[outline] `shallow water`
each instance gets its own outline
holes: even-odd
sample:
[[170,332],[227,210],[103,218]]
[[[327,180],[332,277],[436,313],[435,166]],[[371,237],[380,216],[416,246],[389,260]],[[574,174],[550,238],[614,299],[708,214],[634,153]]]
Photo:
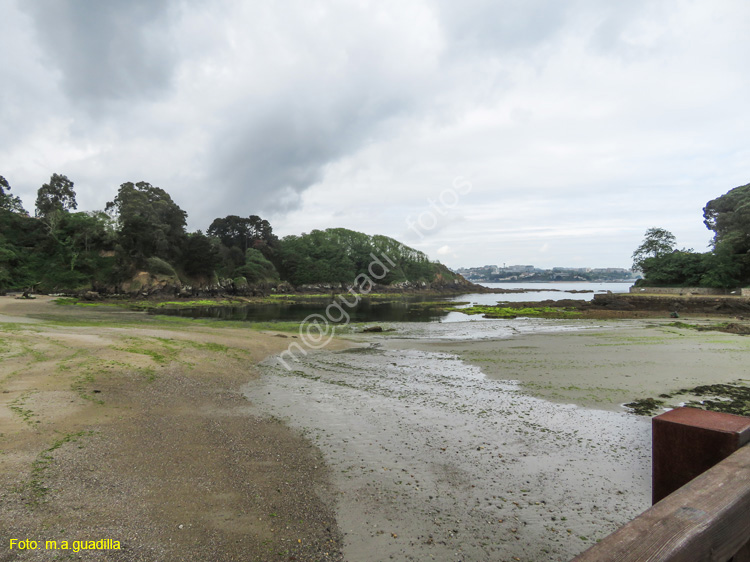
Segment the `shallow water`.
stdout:
[[[387,331],[381,333],[378,337],[388,339],[451,340],[478,340],[504,338],[533,333],[541,333],[571,331],[593,328],[600,328],[604,325],[600,322],[583,320],[563,320],[536,318],[494,319],[485,319],[478,315],[468,315],[457,312],[452,312],[438,322],[391,322],[382,324]],[[368,335],[366,340],[371,340],[374,336]],[[360,328],[354,327],[355,332]]]
[[500,302],[539,302],[545,300],[591,300],[595,294],[608,292],[619,293],[627,293],[632,283],[585,283],[480,283],[484,287],[504,289],[523,289],[529,292],[497,294],[474,293],[462,295],[451,300],[460,301],[469,301],[474,304],[481,305],[494,305]]
[[[398,349],[404,342],[381,340],[373,344],[340,352],[312,352],[288,371],[272,358],[264,362],[261,380],[248,384],[243,391],[261,412],[279,417],[308,435],[321,450],[334,475],[334,485],[338,492],[338,522],[345,535],[345,559],[358,561],[403,560],[568,560],[649,506],[650,495],[650,420],[630,415],[557,404],[524,395],[513,381],[490,380],[478,369],[450,354]],[[417,334],[414,327],[403,330],[412,337],[440,338],[474,323],[456,325],[423,324],[426,333]],[[537,329],[574,329],[563,321],[532,322],[525,326]],[[505,330],[524,329],[524,322],[500,321],[494,327],[496,337]]]
[[[508,289],[523,288],[532,290],[526,293],[496,294],[466,294],[447,298],[419,295],[393,296],[397,300],[385,301],[369,299],[364,294],[356,306],[350,306],[337,299],[343,310],[352,322],[441,322],[464,321],[467,315],[423,306],[424,301],[469,302],[482,305],[494,305],[501,301],[510,302],[570,299],[581,300],[590,300],[595,292],[626,292],[630,285],[621,283],[548,283],[500,284],[496,283],[484,285]],[[270,303],[229,306],[167,307],[150,310],[149,313],[197,318],[210,318],[221,320],[269,322],[274,321],[301,321],[312,314],[325,314],[326,307],[332,300],[323,299],[323,303]],[[342,313],[335,311],[329,316],[338,319]],[[354,297],[345,296],[345,300],[354,304]],[[571,293],[571,291],[591,290],[587,293]]]

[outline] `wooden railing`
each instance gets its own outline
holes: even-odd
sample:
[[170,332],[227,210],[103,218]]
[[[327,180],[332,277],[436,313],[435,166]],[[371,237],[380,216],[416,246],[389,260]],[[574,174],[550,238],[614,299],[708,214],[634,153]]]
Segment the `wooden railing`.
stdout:
[[[736,450],[727,457],[658,502],[642,514],[574,559],[575,562],[750,562],[750,445],[746,445],[746,432]],[[655,438],[654,450],[658,448]]]

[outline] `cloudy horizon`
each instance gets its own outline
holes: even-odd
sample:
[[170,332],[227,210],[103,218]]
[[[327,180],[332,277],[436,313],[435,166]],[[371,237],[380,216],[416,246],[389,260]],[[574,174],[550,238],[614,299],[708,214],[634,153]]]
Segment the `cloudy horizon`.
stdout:
[[0,0],[0,33],[15,54],[0,60],[4,86],[0,99],[0,171],[32,214],[37,189],[55,172],[74,180],[80,210],[103,209],[124,181],[145,181],[165,189],[188,214],[189,228],[205,230],[215,217],[257,214],[270,221],[278,236],[336,227],[395,237],[451,267],[525,263],[541,267],[630,267],[632,253],[648,227],[663,227],[676,234],[678,245],[704,252],[712,235],[702,224],[702,208],[709,200],[750,181],[747,134],[750,118],[747,101],[750,5],[740,0],[604,3],[587,0],[552,0],[360,2],[287,0],[273,3],[191,0],[100,2],[93,0]]

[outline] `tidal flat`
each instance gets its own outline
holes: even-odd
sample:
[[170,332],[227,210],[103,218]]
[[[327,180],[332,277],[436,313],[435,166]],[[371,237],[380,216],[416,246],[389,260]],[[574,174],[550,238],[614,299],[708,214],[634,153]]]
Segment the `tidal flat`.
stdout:
[[346,336],[358,344],[354,349],[311,353],[287,371],[272,358],[263,363],[264,375],[244,388],[246,395],[259,409],[303,432],[321,451],[332,472],[345,560],[568,560],[650,506],[650,419],[623,408],[623,402],[711,381],[744,384],[742,365],[750,348],[750,340],[740,336],[676,328],[661,320],[591,321],[526,319],[442,324],[391,324],[387,334]]
[[[568,560],[646,508],[650,497],[650,419],[630,412],[620,404],[642,397],[665,395],[665,407],[687,398],[676,392],[697,386],[740,384],[749,341],[745,336],[670,325],[668,319],[610,321],[533,319],[471,320],[454,311],[441,322],[384,324],[385,332],[362,334],[363,325],[349,326],[323,350],[310,352],[288,372],[273,358],[298,339],[296,322],[239,322],[154,316],[117,307],[60,307],[44,296],[27,302],[1,297],[0,312],[0,535],[45,540],[86,540],[103,537],[123,542],[123,552],[78,553],[83,559],[126,560],[201,558],[216,560],[487,560]],[[55,554],[41,551],[24,554],[24,560],[47,560]],[[710,325],[717,319],[688,318],[689,326]]]

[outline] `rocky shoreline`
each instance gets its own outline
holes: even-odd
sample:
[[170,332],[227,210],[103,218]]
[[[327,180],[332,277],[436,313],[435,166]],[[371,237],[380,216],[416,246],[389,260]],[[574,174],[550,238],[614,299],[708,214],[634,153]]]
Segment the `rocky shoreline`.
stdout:
[[642,313],[650,313],[705,314],[729,316],[750,315],[750,298],[737,296],[652,295],[623,293],[596,293],[590,301],[575,300],[571,299],[515,302],[503,302],[496,306],[505,308],[518,309],[538,307],[545,307],[591,314],[589,317],[595,318],[597,312]]

